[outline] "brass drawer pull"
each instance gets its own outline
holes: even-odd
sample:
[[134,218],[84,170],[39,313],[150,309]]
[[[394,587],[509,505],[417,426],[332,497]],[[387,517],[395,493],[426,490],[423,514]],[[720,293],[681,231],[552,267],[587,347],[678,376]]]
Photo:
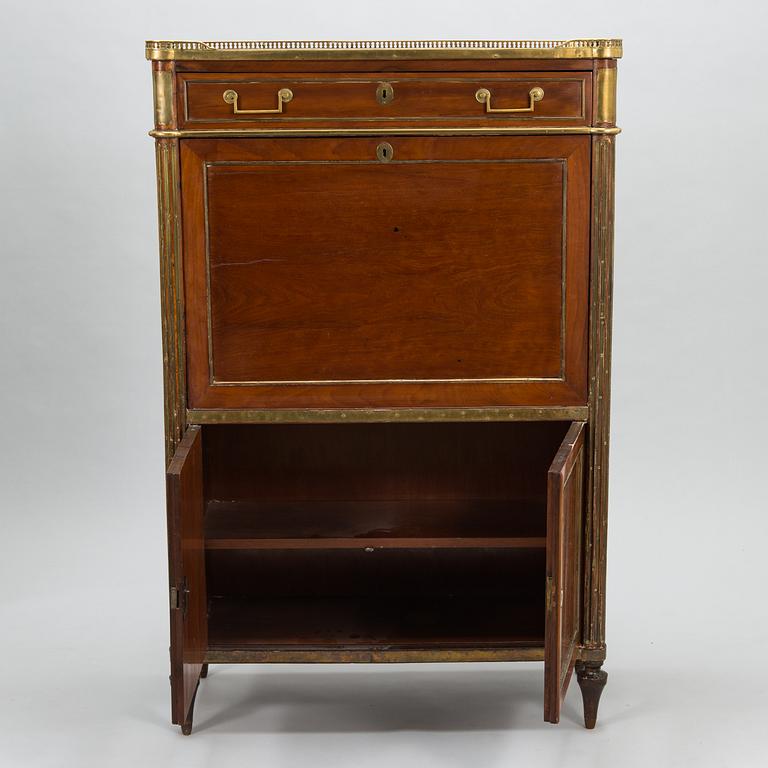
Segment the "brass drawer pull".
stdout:
[[274,109],[251,109],[247,110],[238,108],[238,93],[230,88],[223,93],[223,100],[227,103],[233,105],[233,114],[278,114],[283,112],[283,104],[291,101],[293,97],[292,91],[287,88],[283,88],[277,91],[277,96],[278,106]]
[[535,103],[541,101],[544,97],[544,90],[540,87],[534,87],[529,92],[529,106],[524,108],[495,108],[491,107],[491,93],[488,89],[484,88],[477,90],[475,97],[478,102],[485,103],[486,109],[486,113],[521,113],[534,112],[535,107]]

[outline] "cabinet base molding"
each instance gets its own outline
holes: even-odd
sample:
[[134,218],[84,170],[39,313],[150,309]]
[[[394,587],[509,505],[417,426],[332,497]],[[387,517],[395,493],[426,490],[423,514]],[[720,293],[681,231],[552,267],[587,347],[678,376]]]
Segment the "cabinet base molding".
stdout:
[[544,661],[544,647],[521,647],[504,649],[435,650],[431,649],[397,650],[236,650],[210,650],[204,655],[207,663],[368,663],[423,663]]

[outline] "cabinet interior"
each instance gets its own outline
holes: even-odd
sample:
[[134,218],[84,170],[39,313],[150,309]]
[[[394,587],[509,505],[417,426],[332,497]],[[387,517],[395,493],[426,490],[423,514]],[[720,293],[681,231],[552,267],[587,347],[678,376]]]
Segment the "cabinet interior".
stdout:
[[212,425],[203,427],[204,527],[209,649],[227,650],[270,648],[418,648],[543,646],[545,629],[545,581],[547,521],[547,471],[570,424],[566,422],[316,424],[298,425]]

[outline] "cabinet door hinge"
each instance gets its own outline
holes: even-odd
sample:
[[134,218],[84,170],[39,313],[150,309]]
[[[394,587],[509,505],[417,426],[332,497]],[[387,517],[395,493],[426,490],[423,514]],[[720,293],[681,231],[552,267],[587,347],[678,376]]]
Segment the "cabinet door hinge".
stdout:
[[547,613],[552,609],[554,600],[554,582],[553,577],[546,577],[545,594],[545,608]]
[[184,580],[180,586],[171,586],[169,594],[170,598],[170,610],[181,610],[182,612],[186,612],[187,598],[189,591],[186,586],[186,580]]

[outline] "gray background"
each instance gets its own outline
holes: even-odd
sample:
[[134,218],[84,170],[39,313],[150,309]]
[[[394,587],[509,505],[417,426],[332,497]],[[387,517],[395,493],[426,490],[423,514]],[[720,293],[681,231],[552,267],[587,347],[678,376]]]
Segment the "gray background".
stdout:
[[[0,766],[21,766],[323,765],[764,766],[766,602],[763,586],[766,536],[766,256],[768,104],[765,71],[766,5],[757,2],[403,2],[99,2],[3,2],[0,349],[3,414],[0,430],[0,656]],[[577,687],[572,686],[560,726],[542,723],[540,666],[214,667],[196,706],[196,733],[186,740],[169,723],[161,365],[158,265],[150,73],[142,52],[144,39],[550,38],[622,35],[627,56],[620,62],[617,198],[613,433],[608,598],[608,684],[595,733],[582,730]]]

